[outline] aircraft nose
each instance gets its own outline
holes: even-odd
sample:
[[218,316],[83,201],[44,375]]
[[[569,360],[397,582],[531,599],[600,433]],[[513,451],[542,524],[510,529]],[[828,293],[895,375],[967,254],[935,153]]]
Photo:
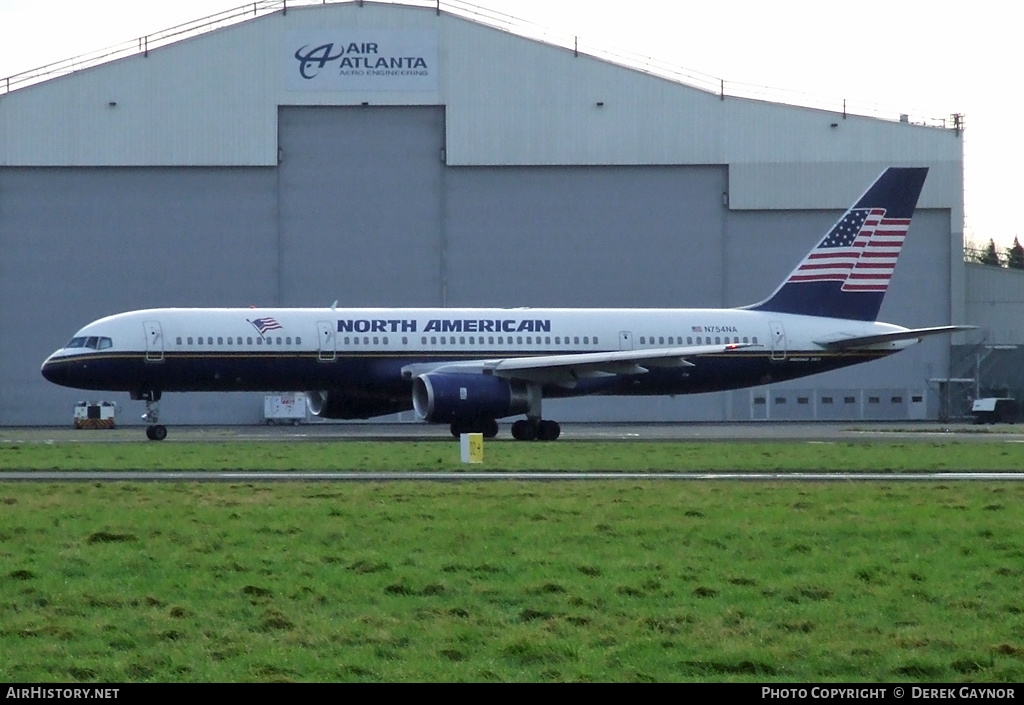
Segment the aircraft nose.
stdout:
[[50,382],[59,385],[67,386],[69,379],[69,366],[66,364],[61,364],[60,360],[56,359],[53,354],[42,364],[41,371],[42,376]]

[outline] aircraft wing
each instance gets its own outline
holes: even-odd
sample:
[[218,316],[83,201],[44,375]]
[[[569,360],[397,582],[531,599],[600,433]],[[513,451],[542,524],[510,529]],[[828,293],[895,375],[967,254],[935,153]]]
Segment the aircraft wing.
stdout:
[[410,379],[426,373],[488,374],[504,378],[544,384],[555,384],[572,388],[580,378],[647,373],[650,367],[691,367],[695,365],[686,358],[697,356],[721,354],[752,346],[743,344],[722,344],[651,349],[502,358],[444,363],[418,363],[402,367],[403,378]]
[[905,340],[922,339],[928,336],[973,330],[977,328],[976,326],[956,325],[949,325],[900,331],[864,336],[849,337],[826,341],[814,341],[819,345],[831,350],[841,350],[868,347],[879,344]]

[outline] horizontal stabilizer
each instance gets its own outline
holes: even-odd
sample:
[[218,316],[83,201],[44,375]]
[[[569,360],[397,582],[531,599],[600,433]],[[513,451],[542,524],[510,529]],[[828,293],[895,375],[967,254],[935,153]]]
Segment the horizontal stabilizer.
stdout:
[[816,341],[817,344],[830,350],[844,350],[871,346],[891,342],[906,340],[921,339],[928,336],[973,330],[977,329],[977,326],[951,325],[944,326],[905,330],[888,333],[846,338],[830,341]]

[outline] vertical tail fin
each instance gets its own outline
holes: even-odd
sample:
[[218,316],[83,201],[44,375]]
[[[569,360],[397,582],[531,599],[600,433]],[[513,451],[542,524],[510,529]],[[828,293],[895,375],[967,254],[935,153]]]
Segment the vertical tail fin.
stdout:
[[756,310],[872,321],[878,314],[928,171],[927,168],[893,168],[884,171],[867,191],[842,217],[769,298],[748,308]]

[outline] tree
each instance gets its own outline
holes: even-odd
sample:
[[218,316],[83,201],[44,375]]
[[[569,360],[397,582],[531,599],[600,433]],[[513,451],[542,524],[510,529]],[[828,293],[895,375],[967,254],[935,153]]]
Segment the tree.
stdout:
[[990,239],[989,243],[986,247],[981,260],[982,264],[997,266],[1001,266],[999,258],[994,241],[994,239]]
[[1013,244],[1010,248],[1007,249],[1007,266],[1013,269],[1024,270],[1024,247],[1019,242],[1017,237],[1015,237]]

